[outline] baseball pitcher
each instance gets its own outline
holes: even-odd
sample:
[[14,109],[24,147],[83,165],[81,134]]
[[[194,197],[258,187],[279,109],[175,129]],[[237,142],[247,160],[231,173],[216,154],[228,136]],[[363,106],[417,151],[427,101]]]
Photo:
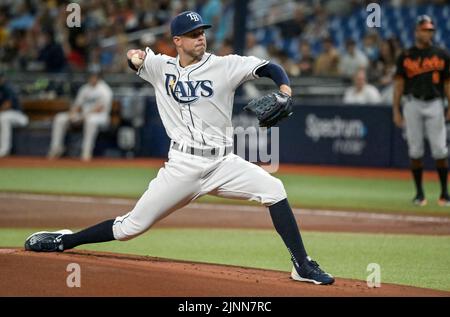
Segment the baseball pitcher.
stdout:
[[158,221],[201,196],[208,194],[223,197],[256,201],[268,207],[274,226],[288,248],[293,264],[291,279],[319,284],[332,284],[335,278],[324,272],[317,263],[307,256],[298,227],[289,204],[283,184],[264,170],[232,153],[233,137],[227,132],[232,125],[231,120],[234,95],[237,88],[244,82],[262,77],[271,78],[280,90],[251,102],[246,109],[254,112],[258,118],[261,126],[270,127],[291,114],[291,91],[286,73],[280,66],[258,58],[233,55],[221,57],[206,52],[207,44],[204,30],[212,26],[203,23],[202,16],[189,10],[176,16],[171,23],[171,32],[178,56],[174,58],[156,53],[149,49],[127,51],[128,64],[143,79],[151,84],[155,90],[158,110],[171,142],[168,160],[131,211],[124,215],[104,222],[76,233],[67,230],[35,233],[26,240],[24,249],[35,251],[63,251],[82,244],[118,240],[127,240],[142,234]]

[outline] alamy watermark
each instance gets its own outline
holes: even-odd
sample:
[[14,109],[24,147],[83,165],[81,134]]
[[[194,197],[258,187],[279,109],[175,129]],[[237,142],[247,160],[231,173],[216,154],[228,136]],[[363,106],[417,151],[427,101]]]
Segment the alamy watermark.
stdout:
[[[203,153],[201,149],[204,149],[204,153],[208,153],[213,146],[210,144],[217,144],[217,148],[223,151],[228,147],[233,147],[233,153],[253,163],[260,163],[267,172],[272,173],[278,171],[280,160],[280,135],[278,127],[271,127],[270,129],[263,127],[254,127],[256,126],[244,127],[240,126],[223,128],[213,127],[202,127],[196,126],[196,128],[190,126],[189,131],[193,140],[196,140],[195,145],[191,145],[192,143],[181,145],[176,149],[182,152],[189,153],[188,147],[193,147],[197,153]],[[173,140],[182,139],[186,131],[186,126],[181,126],[171,131]],[[218,135],[222,135],[222,139],[218,140]],[[221,152],[214,151],[219,156]],[[190,158],[195,159],[195,154]]]
[[81,286],[81,268],[79,264],[77,263],[69,263],[66,268],[66,271],[70,273],[67,277],[66,280],[66,284],[68,288],[80,288]]
[[371,273],[367,276],[366,282],[367,280],[367,286],[370,288],[377,288],[381,287],[381,268],[379,264],[377,263],[369,263],[366,269],[366,270]]
[[366,26],[370,28],[381,27],[381,8],[379,4],[377,3],[371,3],[367,5],[366,10],[369,13],[366,19]]
[[75,3],[69,3],[66,8],[66,12],[70,12],[67,17],[66,19],[66,23],[67,27],[71,28],[76,27],[81,27],[81,8],[79,4]]

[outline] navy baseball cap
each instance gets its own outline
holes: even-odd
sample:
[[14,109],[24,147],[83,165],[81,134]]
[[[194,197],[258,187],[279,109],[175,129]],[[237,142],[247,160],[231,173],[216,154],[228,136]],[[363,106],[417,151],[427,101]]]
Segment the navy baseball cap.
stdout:
[[198,28],[202,28],[206,29],[211,28],[211,25],[204,23],[202,17],[198,13],[191,11],[186,11],[181,13],[174,18],[171,23],[171,33],[172,37],[175,36],[179,36],[185,34]]

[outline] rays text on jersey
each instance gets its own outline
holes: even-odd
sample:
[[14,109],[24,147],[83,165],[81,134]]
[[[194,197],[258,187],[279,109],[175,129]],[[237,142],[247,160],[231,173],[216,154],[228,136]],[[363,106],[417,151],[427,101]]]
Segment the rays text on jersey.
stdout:
[[173,74],[167,74],[166,72],[165,77],[166,75],[165,86],[167,95],[171,96],[179,103],[186,104],[195,102],[201,97],[207,98],[213,96],[213,82],[210,80],[199,80],[183,81],[177,80],[177,76]]

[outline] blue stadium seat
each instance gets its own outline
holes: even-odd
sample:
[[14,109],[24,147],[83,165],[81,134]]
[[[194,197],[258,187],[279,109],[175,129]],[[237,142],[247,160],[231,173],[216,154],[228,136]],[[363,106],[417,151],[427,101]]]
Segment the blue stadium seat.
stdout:
[[409,17],[410,18],[415,19],[418,15],[418,8],[415,6],[409,6],[408,11],[407,9],[407,14]]
[[338,16],[334,16],[330,21],[329,25],[329,29],[333,31],[337,31],[341,29],[341,25],[343,24],[343,20]]
[[273,28],[272,27],[268,27],[264,29],[264,34],[261,41],[264,45],[268,45],[272,44],[275,40],[275,32]]
[[444,6],[440,8],[439,12],[441,13],[442,17],[446,18],[446,19],[450,18],[450,8],[447,4],[447,6]]
[[322,46],[320,41],[318,40],[314,40],[310,42],[311,46],[311,49],[314,55],[320,54],[322,51]]

